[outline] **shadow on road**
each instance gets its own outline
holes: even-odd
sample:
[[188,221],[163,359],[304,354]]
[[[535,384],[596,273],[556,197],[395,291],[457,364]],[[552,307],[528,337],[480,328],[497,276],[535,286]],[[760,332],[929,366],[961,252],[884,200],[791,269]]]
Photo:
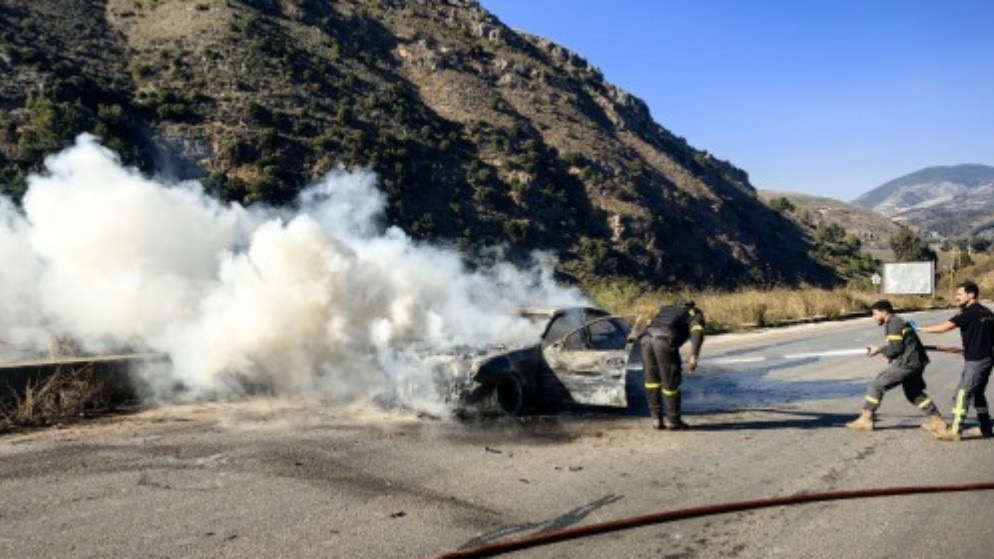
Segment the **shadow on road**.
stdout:
[[[710,367],[707,371],[685,374],[681,391],[683,395],[683,412],[689,414],[705,414],[731,410],[740,410],[746,407],[782,405],[824,400],[851,398],[858,401],[865,393],[870,379],[781,380],[768,377],[772,372],[784,369],[791,369],[819,363],[818,356],[788,360],[763,366],[735,370],[719,367]],[[630,414],[648,416],[648,409],[643,393],[639,388],[643,382],[641,374],[632,374],[628,381],[629,389]]]
[[[720,421],[694,424],[694,431],[725,431],[791,429],[807,429],[840,428],[857,416],[858,412],[842,414],[775,409],[759,409],[752,408],[728,413],[735,415],[735,419],[727,422]],[[880,430],[916,430],[920,428],[915,425],[882,426]],[[740,415],[745,412],[762,414],[766,417],[744,418]]]
[[533,532],[537,534],[559,531],[580,522],[593,512],[622,500],[623,496],[610,494],[594,501],[578,507],[559,516],[545,521],[524,523],[500,527],[470,540],[459,547],[459,549],[466,549],[475,547],[527,532]]

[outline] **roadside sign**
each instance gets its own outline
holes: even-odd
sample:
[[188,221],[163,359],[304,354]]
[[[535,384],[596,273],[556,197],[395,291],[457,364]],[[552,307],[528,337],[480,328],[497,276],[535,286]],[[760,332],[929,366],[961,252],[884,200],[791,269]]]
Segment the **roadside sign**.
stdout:
[[926,294],[930,295],[934,293],[934,282],[935,278],[934,267],[934,262],[930,261],[920,262],[885,263],[883,272],[883,292],[887,294]]

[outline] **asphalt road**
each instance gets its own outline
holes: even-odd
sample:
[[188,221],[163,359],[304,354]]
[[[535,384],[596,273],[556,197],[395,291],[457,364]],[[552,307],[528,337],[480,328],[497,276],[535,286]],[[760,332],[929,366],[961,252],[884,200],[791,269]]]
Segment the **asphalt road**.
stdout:
[[[271,400],[177,406],[0,438],[0,557],[296,557],[417,558],[498,540],[671,509],[794,494],[893,486],[994,481],[994,445],[990,439],[944,444],[917,427],[922,419],[897,388],[884,399],[879,432],[855,433],[841,426],[857,415],[868,380],[885,366],[884,359],[858,356],[797,356],[881,343],[884,331],[866,318],[843,323],[812,325],[745,335],[713,337],[706,342],[702,367],[685,382],[687,419],[696,429],[679,433],[652,431],[647,418],[601,413],[466,422],[424,419],[359,405],[344,407],[310,402]],[[593,557],[988,558],[994,556],[994,491],[799,505],[708,517],[637,529],[518,552],[513,557]],[[961,362],[958,356],[936,354],[925,376],[931,393],[947,417]],[[959,346],[958,333],[924,337],[927,343]],[[940,322],[952,313],[944,310],[915,316],[920,323]]]

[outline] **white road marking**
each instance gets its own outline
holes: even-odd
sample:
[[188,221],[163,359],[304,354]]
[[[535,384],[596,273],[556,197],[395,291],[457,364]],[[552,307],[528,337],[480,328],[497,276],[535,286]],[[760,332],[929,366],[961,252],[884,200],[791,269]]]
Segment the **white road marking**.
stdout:
[[817,357],[838,357],[862,355],[866,354],[866,348],[837,350],[818,352],[801,353],[769,356],[720,357],[708,358],[702,358],[700,362],[716,365],[752,363],[768,360],[783,359],[787,360]]
[[865,355],[867,352],[866,348],[861,348],[857,349],[835,350],[833,351],[819,352],[792,354],[784,355],[784,359],[793,359],[813,357],[837,357],[844,356]]
[[760,356],[755,357],[729,358],[713,358],[701,359],[702,362],[706,362],[710,364],[727,364],[750,363],[764,361],[768,357]]

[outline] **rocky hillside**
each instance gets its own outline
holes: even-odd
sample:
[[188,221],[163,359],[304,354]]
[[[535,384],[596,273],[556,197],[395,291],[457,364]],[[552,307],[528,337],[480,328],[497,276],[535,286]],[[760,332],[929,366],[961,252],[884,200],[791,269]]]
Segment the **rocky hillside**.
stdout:
[[764,191],[759,191],[759,196],[776,207],[782,204],[781,200],[786,200],[797,208],[790,213],[801,222],[816,229],[820,223],[835,223],[860,240],[864,248],[875,251],[889,249],[889,239],[900,230],[900,225],[889,218],[877,212],[834,199],[789,192]]
[[959,165],[926,168],[885,183],[854,200],[852,204],[871,209],[896,220],[945,237],[994,236],[994,167],[982,165]]
[[810,242],[796,225],[762,204],[744,171],[695,148],[653,121],[644,102],[606,82],[595,66],[560,45],[509,29],[472,0],[359,0],[0,0],[0,189],[16,200],[23,192],[25,174],[38,169],[43,156],[68,144],[77,133],[92,130],[131,164],[176,178],[199,178],[221,199],[243,203],[286,204],[304,185],[339,164],[374,168],[389,199],[388,219],[417,238],[450,242],[472,256],[474,249],[504,243],[512,257],[537,249],[553,250],[562,260],[560,271],[584,282],[616,276],[663,285],[725,286],[762,283],[833,283],[838,277],[809,257]]

